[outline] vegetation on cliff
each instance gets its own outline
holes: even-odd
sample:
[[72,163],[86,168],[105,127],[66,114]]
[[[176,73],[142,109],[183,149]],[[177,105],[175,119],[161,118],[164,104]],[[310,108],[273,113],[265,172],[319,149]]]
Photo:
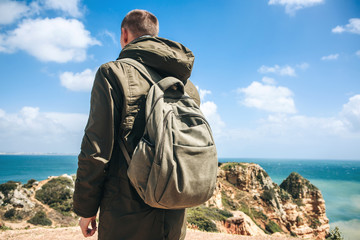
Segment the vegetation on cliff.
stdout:
[[337,226],[332,230],[331,230],[326,238],[326,240],[342,240],[344,239],[342,235],[342,234]]
[[280,188],[281,188],[288,192],[294,199],[298,199],[303,197],[304,192],[308,191],[307,190],[307,189],[312,190],[318,190],[317,187],[312,184],[306,179],[304,178],[299,174],[295,172],[293,172],[280,184]]
[[36,191],[36,198],[43,203],[48,205],[58,211],[65,215],[69,215],[73,208],[72,203],[72,197],[74,186],[73,182],[70,178],[64,177],[59,177],[51,180],[43,186],[40,190]]
[[[329,230],[328,219],[326,218],[324,201],[320,192],[314,185],[297,173],[291,173],[288,178],[284,180],[281,187],[274,183],[268,175],[259,165],[251,163],[225,163],[219,165],[218,184],[218,188],[213,198],[208,201],[207,206],[214,207],[229,211],[234,213],[240,211],[244,213],[264,232],[270,234],[277,232],[282,232],[293,236],[324,239]],[[225,224],[230,228],[232,233],[241,232],[246,228],[244,219],[233,219],[231,223]],[[215,223],[220,221],[214,219],[210,219]]]
[[196,207],[187,209],[187,220],[188,224],[195,226],[200,230],[211,232],[218,232],[218,230],[216,225],[214,221],[224,221],[228,218],[233,216],[233,215],[230,211],[223,210],[216,208],[212,208],[201,206],[200,207]]
[[50,226],[52,223],[53,222],[49,219],[44,211],[40,211],[36,213],[34,217],[31,218],[28,222],[35,225]]
[[[307,180],[297,173],[291,173],[280,186],[274,183],[268,175],[259,165],[251,163],[227,163],[219,165],[217,187],[212,198],[202,206],[187,209],[187,216],[188,226],[204,231],[217,232],[226,232],[245,235],[270,234],[278,232],[294,236],[307,237],[316,237],[320,235],[320,239],[325,239],[325,234],[328,234],[328,221],[325,215],[325,207],[320,191]],[[76,222],[72,208],[72,197],[74,189],[74,179],[67,175],[49,179],[39,183],[32,179],[23,185],[11,181],[0,185],[0,203],[3,203],[0,213],[5,221],[25,221],[38,225],[70,225]],[[43,204],[36,203],[36,207],[28,204],[34,196]],[[336,239],[337,233],[333,232],[329,239]],[[27,208],[27,214],[18,214]]]
[[37,182],[35,179],[30,179],[30,181],[29,179],[27,183],[22,186],[25,188],[29,188],[33,187],[34,183]]
[[21,182],[9,181],[8,182],[1,184],[0,185],[0,192],[2,192],[5,196],[6,197],[9,193],[11,191],[15,190],[20,183]]

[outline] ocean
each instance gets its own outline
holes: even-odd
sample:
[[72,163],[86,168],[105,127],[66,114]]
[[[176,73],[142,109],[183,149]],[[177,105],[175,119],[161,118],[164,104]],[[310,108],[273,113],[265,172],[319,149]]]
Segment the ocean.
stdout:
[[[259,164],[269,175],[275,183],[279,184],[292,172],[297,172],[307,179],[313,184],[320,189],[325,200],[327,217],[329,218],[331,227],[339,226],[344,235],[346,240],[360,239],[360,161],[346,160],[314,160],[292,159],[272,159],[226,158],[220,158],[219,162],[251,162]],[[50,176],[58,176],[64,174],[75,174],[77,167],[77,156],[69,155],[64,156],[60,155],[0,155],[0,184],[11,180],[25,183],[30,179],[43,180]]]

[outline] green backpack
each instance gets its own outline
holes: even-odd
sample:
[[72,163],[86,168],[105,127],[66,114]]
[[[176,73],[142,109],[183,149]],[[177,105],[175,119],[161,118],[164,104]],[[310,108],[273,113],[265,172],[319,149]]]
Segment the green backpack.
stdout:
[[200,205],[209,199],[213,194],[216,184],[218,162],[216,150],[210,127],[199,107],[184,91],[184,86],[181,81],[173,77],[166,77],[155,82],[151,76],[157,75],[140,63],[132,59],[127,58],[119,60],[135,67],[152,85],[146,98],[145,115],[146,123],[143,136],[130,157],[122,140],[120,146],[128,164],[127,174],[132,184],[145,203],[152,207],[166,209],[180,209]]

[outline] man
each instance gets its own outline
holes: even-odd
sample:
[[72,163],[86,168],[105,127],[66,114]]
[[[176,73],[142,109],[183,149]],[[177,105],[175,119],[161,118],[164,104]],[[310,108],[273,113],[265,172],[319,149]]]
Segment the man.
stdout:
[[[127,163],[120,148],[118,141],[123,141],[130,156],[142,136],[145,125],[144,113],[146,96],[151,85],[135,67],[120,61],[112,61],[101,66],[96,75],[91,95],[91,108],[78,159],[78,166],[74,197],[74,212],[81,216],[79,224],[85,238],[91,236],[96,232],[96,214],[100,207],[99,226],[99,239],[139,239],[184,239],[186,228],[185,210],[168,210],[152,208],[144,203],[130,183],[127,174]],[[194,85],[189,81],[194,59],[192,52],[179,43],[157,37],[159,29],[158,20],[153,14],[144,10],[133,10],[126,15],[121,25],[121,41],[122,50],[118,59],[131,58],[150,68],[163,77],[173,76],[184,82],[186,92],[200,105],[199,95]]]

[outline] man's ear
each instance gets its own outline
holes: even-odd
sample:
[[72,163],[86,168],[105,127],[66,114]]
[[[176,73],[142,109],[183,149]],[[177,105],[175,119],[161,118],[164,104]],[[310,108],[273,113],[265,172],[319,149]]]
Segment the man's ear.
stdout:
[[125,28],[121,28],[121,42],[124,46],[128,44],[129,40],[129,33],[127,29]]

